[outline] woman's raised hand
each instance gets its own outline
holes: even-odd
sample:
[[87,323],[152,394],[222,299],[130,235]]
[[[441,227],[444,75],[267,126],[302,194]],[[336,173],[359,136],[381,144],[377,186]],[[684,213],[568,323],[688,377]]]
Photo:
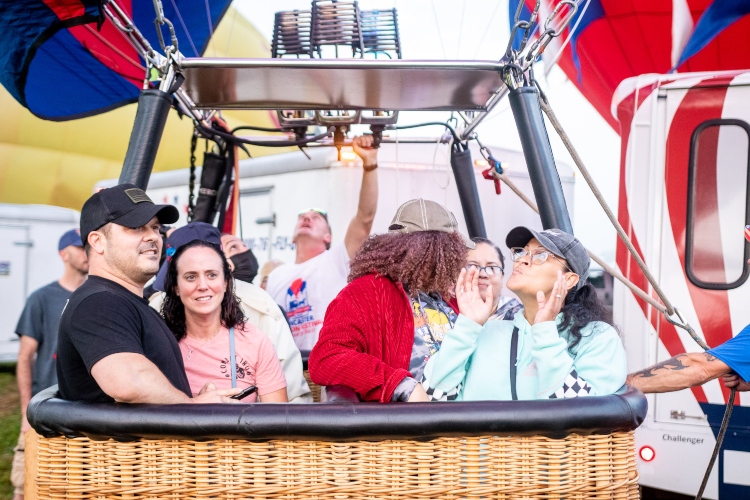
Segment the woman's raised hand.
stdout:
[[479,271],[473,267],[468,271],[462,268],[456,284],[456,296],[460,311],[460,313],[469,319],[481,325],[485,323],[491,315],[493,311],[493,302],[492,285],[489,284],[485,295],[487,299],[483,300],[480,294],[478,284]]
[[558,270],[556,279],[549,297],[546,297],[542,291],[537,291],[538,310],[534,320],[534,324],[547,321],[554,321],[562,309],[568,291],[565,277],[562,271]]

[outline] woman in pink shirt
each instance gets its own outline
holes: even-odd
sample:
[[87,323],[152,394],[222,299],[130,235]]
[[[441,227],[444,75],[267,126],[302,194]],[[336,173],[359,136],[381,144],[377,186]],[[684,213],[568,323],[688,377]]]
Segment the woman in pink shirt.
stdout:
[[[279,360],[269,339],[256,327],[246,322],[237,298],[234,294],[229,265],[220,248],[215,244],[200,240],[195,240],[175,249],[168,248],[169,265],[165,283],[165,296],[162,311],[167,324],[178,340],[182,353],[186,373],[193,393],[197,394],[207,381],[219,388],[231,388],[234,379],[238,388],[256,386],[260,402],[287,402],[286,382]],[[230,357],[232,335],[234,337],[235,373],[233,378]],[[254,402],[257,394],[251,394],[243,402]]]

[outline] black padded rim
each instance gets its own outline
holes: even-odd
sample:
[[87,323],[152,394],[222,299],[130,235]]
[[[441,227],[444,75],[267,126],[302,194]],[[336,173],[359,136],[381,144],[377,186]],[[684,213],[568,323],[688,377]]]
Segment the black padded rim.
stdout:
[[64,435],[69,437],[84,436],[99,439],[111,437],[120,440],[144,438],[266,440],[270,439],[344,441],[360,440],[413,439],[423,440],[447,436],[510,435],[541,435],[558,438],[571,434],[604,434],[633,430],[641,424],[647,413],[647,401],[641,392],[626,385],[614,395],[555,400],[454,402],[444,403],[397,403],[389,404],[342,402],[340,397],[334,402],[322,404],[146,405],[71,402],[57,398],[56,386],[41,392],[34,397],[28,406],[28,419],[34,429],[42,436],[49,437]]

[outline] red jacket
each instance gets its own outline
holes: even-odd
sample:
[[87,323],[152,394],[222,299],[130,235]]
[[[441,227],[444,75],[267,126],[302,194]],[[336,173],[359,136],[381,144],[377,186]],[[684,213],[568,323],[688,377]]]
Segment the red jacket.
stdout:
[[363,401],[389,402],[397,385],[405,378],[410,376],[409,366],[414,338],[414,319],[410,300],[400,283],[395,283],[387,278],[373,274],[358,278],[348,284],[330,304],[327,310],[317,343],[311,352],[308,363],[309,373],[313,382],[322,386],[343,385],[354,389]]

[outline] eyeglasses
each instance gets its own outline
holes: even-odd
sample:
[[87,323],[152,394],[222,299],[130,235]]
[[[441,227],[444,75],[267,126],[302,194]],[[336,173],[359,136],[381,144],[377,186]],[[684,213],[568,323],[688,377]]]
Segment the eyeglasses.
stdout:
[[477,264],[471,263],[466,266],[467,271],[473,268],[480,272],[484,270],[487,276],[499,275],[504,273],[503,267],[499,266],[492,265],[486,266],[481,266]]
[[298,216],[301,216],[305,214],[310,212],[314,212],[317,213],[323,217],[327,220],[328,218],[328,213],[325,209],[310,207],[312,208],[306,208],[302,210],[298,213]]
[[549,257],[551,257],[562,264],[568,272],[572,272],[566,263],[561,259],[548,250],[545,249],[532,252],[524,248],[514,247],[510,249],[510,257],[513,262],[518,261],[530,254],[530,260],[532,264],[540,265],[546,262]]

